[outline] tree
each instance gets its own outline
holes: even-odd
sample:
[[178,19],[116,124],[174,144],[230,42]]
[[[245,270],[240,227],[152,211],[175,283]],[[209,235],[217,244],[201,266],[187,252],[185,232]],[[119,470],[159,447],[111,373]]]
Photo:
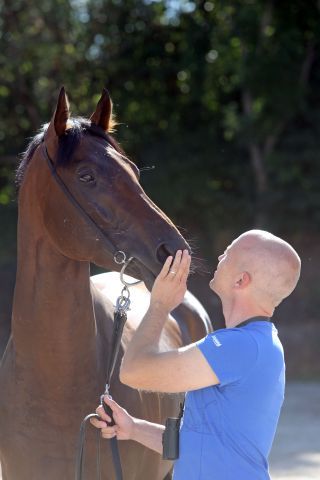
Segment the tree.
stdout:
[[[308,3],[308,9],[301,0],[280,2],[256,0],[236,1],[195,1],[181,2],[181,8],[173,11],[171,2],[134,0],[45,1],[38,5],[26,0],[15,0],[11,3],[2,1],[0,56],[3,78],[0,90],[1,117],[0,126],[2,163],[22,149],[25,137],[33,134],[42,122],[49,119],[59,85],[65,84],[78,113],[88,115],[104,85],[111,91],[120,125],[118,137],[139,165],[157,164],[157,173],[143,176],[142,180],[148,190],[178,222],[200,229],[213,225],[214,231],[228,227],[231,218],[235,229],[242,229],[244,225],[266,225],[282,221],[285,213],[288,225],[295,220],[297,207],[301,219],[307,211],[316,218],[319,205],[314,178],[318,168],[314,161],[319,144],[318,126],[319,98],[316,88],[319,76],[319,7],[315,0]],[[6,165],[0,172],[2,179],[0,199],[9,199],[8,177],[13,170]],[[295,149],[290,148],[294,138],[299,147],[299,159]],[[286,203],[286,211],[278,206]]]

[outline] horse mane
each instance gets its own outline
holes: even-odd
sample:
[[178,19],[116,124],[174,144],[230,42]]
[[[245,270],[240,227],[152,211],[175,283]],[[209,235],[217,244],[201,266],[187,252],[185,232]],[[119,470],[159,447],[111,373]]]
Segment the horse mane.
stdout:
[[[90,134],[104,139],[119,153],[123,156],[126,155],[120,146],[112,136],[101,128],[91,123],[91,121],[85,118],[79,117],[74,117],[70,119],[72,126],[66,130],[65,134],[59,138],[57,155],[55,163],[56,167],[65,167],[71,163],[72,157],[75,150],[80,141],[81,137],[85,134]],[[30,141],[25,151],[22,153],[20,161],[16,171],[15,182],[18,190],[20,188],[30,161],[33,156],[36,149],[43,141],[49,125],[48,123],[43,125],[41,129]]]

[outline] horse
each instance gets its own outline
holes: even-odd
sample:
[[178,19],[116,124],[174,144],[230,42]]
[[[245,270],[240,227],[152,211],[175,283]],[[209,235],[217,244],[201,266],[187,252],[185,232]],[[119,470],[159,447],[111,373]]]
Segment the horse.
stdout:
[[[73,479],[79,429],[83,417],[95,409],[104,390],[108,353],[110,349],[115,299],[122,289],[118,273],[121,266],[115,261],[119,254],[132,258],[125,273],[145,282],[130,289],[132,305],[124,331],[120,354],[111,388],[113,397],[134,415],[153,422],[164,423],[166,417],[177,415],[180,395],[166,395],[135,390],[121,383],[119,379],[119,366],[125,349],[147,308],[152,284],[167,256],[189,246],[171,221],[148,197],[139,183],[139,169],[126,155],[111,133],[114,125],[111,97],[105,89],[90,119],[70,116],[69,101],[62,87],[51,121],[32,139],[18,167],[17,180],[19,184],[18,209],[18,257],[12,316],[12,333],[0,366],[0,456],[3,480],[42,480]],[[181,306],[168,317],[161,339],[161,349],[176,348],[205,336],[211,328],[207,314],[199,302],[189,292]],[[173,466],[155,453],[134,442],[119,442],[124,480],[162,480]],[[89,425],[86,436],[84,479],[99,478],[96,463],[96,429]],[[109,446],[105,441],[100,463],[101,478],[111,480],[115,478]],[[112,272],[90,277],[90,262]]]

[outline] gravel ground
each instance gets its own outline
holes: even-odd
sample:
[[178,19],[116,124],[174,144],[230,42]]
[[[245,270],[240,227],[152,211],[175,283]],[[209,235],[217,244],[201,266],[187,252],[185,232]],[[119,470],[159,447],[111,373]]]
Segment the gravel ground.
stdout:
[[[309,383],[293,382],[287,384],[285,403],[281,415],[276,437],[274,443],[270,458],[270,469],[272,480],[320,480],[320,383]],[[2,479],[0,470],[0,480]]]

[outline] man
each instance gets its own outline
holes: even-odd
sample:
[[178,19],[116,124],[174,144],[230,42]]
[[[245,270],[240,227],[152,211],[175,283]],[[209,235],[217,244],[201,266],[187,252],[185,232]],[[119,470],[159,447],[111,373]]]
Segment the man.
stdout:
[[[250,230],[234,240],[221,256],[210,287],[221,299],[226,328],[210,334],[200,341],[177,350],[165,352],[159,351],[158,342],[164,324],[169,313],[181,303],[185,292],[190,263],[190,256],[187,251],[178,251],[174,259],[168,257],[152,289],[150,306],[124,356],[120,374],[121,381],[135,388],[166,392],[187,391],[184,412],[180,434],[180,455],[174,466],[174,480],[264,480],[269,479],[267,460],[274,436],[284,395],[285,371],[283,351],[276,329],[270,320],[276,307],[294,290],[300,275],[300,258],[292,247],[280,238],[262,230]],[[107,396],[106,403],[112,408],[116,425],[109,428],[105,422],[110,420],[100,406],[96,411],[104,421],[92,420],[95,426],[102,429],[102,434],[106,439],[116,435],[118,439],[133,439],[162,454],[161,440],[164,427],[134,418]]]

